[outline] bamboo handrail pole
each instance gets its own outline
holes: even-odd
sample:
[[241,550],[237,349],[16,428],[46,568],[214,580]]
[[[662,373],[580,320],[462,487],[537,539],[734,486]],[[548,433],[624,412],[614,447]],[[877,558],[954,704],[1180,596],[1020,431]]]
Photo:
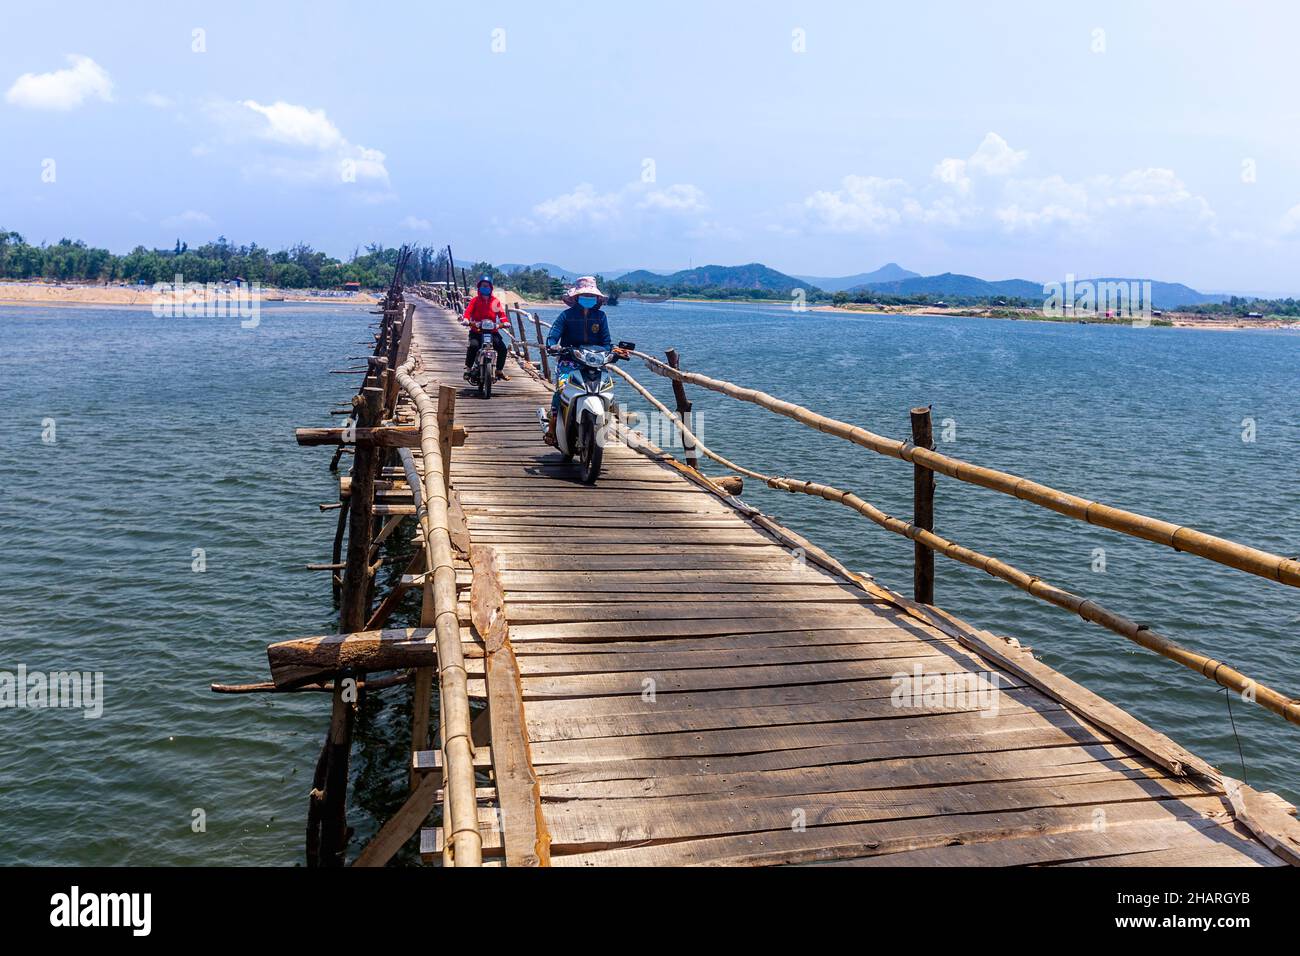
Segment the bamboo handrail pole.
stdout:
[[1084,522],[1154,542],[1288,585],[1300,588],[1300,560],[1288,558],[1190,528],[1089,500],[1009,473],[977,465],[934,451],[875,434],[863,428],[827,417],[754,389],[745,388],[700,374],[677,370],[648,354],[634,351],[654,372],[668,378],[694,384],[767,409],[831,435],[839,437],[876,452],[925,467],[941,474],[1006,494]]
[[623,370],[611,365],[607,367],[628,382],[637,392],[670,420],[685,437],[689,437],[694,444],[695,450],[717,462],[724,467],[768,484],[772,479],[766,475],[743,467],[708,449],[677,415],[670,410],[634,378]]
[[[428,746],[433,667],[421,667],[414,670],[412,702],[412,750],[422,750]],[[428,524],[420,473],[410,449],[398,448],[398,454],[408,485],[412,489],[417,521],[422,539],[426,538]],[[436,608],[432,601],[424,600],[421,608],[420,627],[434,627],[436,623]],[[418,785],[418,773],[412,768],[410,774],[410,785],[412,792]],[[427,568],[428,552],[425,547],[423,565]],[[423,597],[428,598],[432,595],[426,590]]]
[[909,538],[939,553],[1005,581],[1044,601],[1074,612],[1085,620],[1107,628],[1152,651],[1197,672],[1224,687],[1251,697],[1262,706],[1294,724],[1300,724],[1300,702],[1250,678],[1223,662],[1183,647],[1143,625],[1108,609],[1093,601],[1063,590],[998,559],[959,545],[933,532],[925,530],[887,514],[851,492],[829,486],[787,478],[769,479],[769,487],[807,494],[846,505],[885,529]]
[[418,411],[423,470],[422,490],[424,499],[422,526],[427,558],[426,588],[431,590],[436,610],[434,622],[441,694],[443,747],[446,764],[446,789],[449,813],[447,842],[452,845],[456,866],[481,866],[482,839],[477,822],[470,712],[463,652],[460,638],[453,552],[449,532],[449,503],[440,444],[437,404],[411,376],[412,359],[397,370],[398,381],[411,398]]
[[543,376],[548,382],[551,381],[551,374],[549,364],[549,357],[544,338],[542,334],[542,323],[539,317],[534,313],[528,313],[533,321],[536,333],[537,343],[542,371]]
[[[1146,627],[1087,599],[1049,584],[998,559],[959,545],[931,531],[925,530],[887,514],[853,493],[825,485],[796,479],[771,477],[740,466],[715,453],[696,438],[696,450],[726,467],[761,481],[774,489],[807,494],[848,506],[887,530],[897,533],[944,555],[1006,581],[1040,599],[1076,613],[1083,619],[1107,628],[1158,654],[1183,665],[1233,691],[1252,694],[1258,703],[1292,723],[1300,724],[1300,702],[1253,680],[1225,663],[1188,649]],[[614,371],[685,432],[689,433],[683,422],[629,374],[615,367]]]

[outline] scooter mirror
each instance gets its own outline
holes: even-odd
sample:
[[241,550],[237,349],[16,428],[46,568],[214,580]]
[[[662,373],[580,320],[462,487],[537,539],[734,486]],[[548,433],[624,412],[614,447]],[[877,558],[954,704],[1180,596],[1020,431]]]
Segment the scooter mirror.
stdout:
[[618,346],[621,349],[632,351],[636,348],[635,343],[624,341],[619,341]]

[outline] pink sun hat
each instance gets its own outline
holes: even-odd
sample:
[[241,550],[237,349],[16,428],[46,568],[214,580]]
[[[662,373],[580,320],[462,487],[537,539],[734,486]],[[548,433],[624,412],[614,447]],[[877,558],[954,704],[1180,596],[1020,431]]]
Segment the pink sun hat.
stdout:
[[575,306],[578,295],[593,294],[598,297],[597,309],[603,306],[608,298],[598,288],[595,277],[591,276],[578,277],[562,298],[566,305]]

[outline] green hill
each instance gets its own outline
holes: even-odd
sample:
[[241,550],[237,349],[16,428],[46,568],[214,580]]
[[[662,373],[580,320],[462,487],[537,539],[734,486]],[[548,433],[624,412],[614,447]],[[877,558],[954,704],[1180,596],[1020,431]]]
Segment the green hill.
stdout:
[[[887,282],[873,282],[847,290],[850,294],[869,293],[907,297],[926,295],[932,298],[969,299],[985,300],[1000,297],[1024,299],[1039,302],[1044,300],[1043,284],[1021,279],[990,281],[967,275],[946,273],[938,275],[910,278]],[[1152,305],[1160,310],[1195,304],[1223,302],[1225,296],[1200,292],[1180,283],[1151,281]],[[1077,280],[1079,284],[1089,281],[1099,285],[1103,283],[1140,283],[1145,280],[1109,277]]]
[[826,292],[835,292],[852,289],[873,283],[890,282],[920,277],[920,274],[903,268],[896,263],[891,262],[872,272],[840,277],[823,277],[803,275],[795,277]]
[[811,292],[814,288],[797,278],[779,272],[759,263],[736,266],[708,265],[665,275],[639,270],[625,274],[618,279],[618,284],[627,290],[651,293],[721,290],[740,293],[747,292],[787,293],[796,288],[803,288]]

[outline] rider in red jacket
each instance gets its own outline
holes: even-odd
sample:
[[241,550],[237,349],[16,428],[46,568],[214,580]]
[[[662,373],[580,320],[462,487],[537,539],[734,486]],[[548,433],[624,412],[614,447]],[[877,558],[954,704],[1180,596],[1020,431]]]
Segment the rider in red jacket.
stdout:
[[501,329],[506,327],[508,319],[505,308],[494,294],[494,286],[490,276],[485,274],[479,278],[477,286],[478,294],[470,299],[463,316],[470,324],[469,341],[466,357],[466,375],[472,366],[479,349],[484,343],[485,336],[490,336],[491,343],[497,354],[496,371],[498,379],[508,381],[509,377],[504,371],[507,349],[500,333]]

